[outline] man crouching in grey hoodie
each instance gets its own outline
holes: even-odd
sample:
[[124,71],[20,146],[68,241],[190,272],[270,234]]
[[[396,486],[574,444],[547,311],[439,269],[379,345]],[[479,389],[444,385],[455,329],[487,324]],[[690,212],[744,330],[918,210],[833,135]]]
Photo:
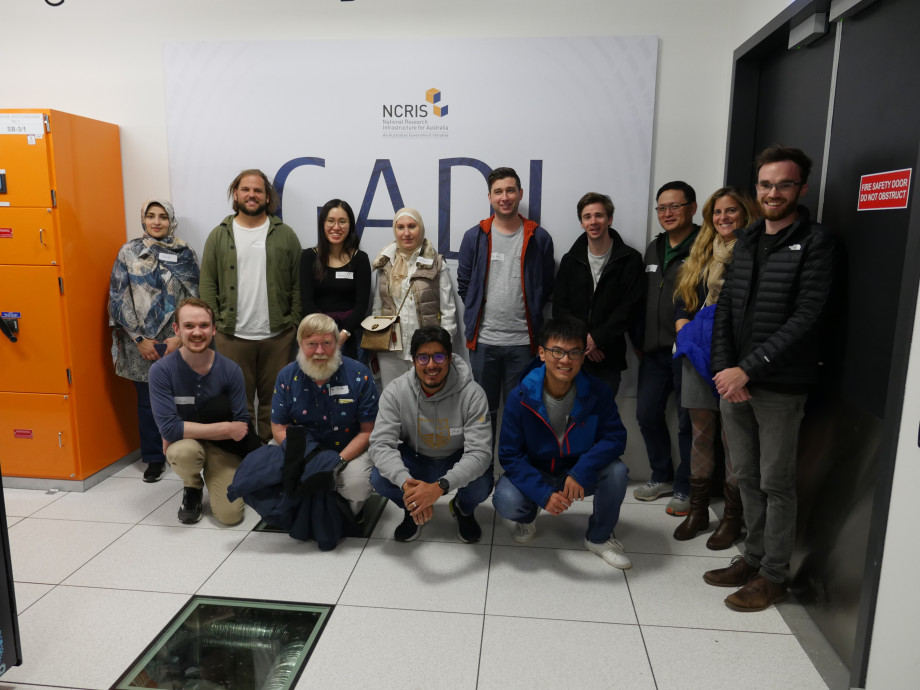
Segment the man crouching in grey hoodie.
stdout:
[[467,543],[479,542],[482,530],[474,518],[474,509],[489,496],[493,488],[492,439],[486,393],[473,379],[469,367],[459,356],[453,355],[450,334],[438,325],[416,329],[410,345],[414,368],[391,382],[382,392],[375,426],[370,438],[369,456],[374,465],[371,474],[371,482],[375,490],[404,510],[404,518],[393,534],[397,541],[408,542],[418,538],[422,526],[432,518],[434,504],[451,490],[457,491],[449,503],[450,513],[457,521],[459,539]]

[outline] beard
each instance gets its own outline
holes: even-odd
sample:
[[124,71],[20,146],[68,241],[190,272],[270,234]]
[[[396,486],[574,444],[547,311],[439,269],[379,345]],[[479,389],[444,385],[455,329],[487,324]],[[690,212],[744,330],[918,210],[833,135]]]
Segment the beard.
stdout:
[[267,204],[262,204],[251,210],[243,204],[238,204],[239,212],[245,215],[253,217],[258,217],[267,212]]
[[326,381],[338,370],[342,363],[341,353],[338,347],[335,352],[330,358],[324,355],[314,355],[308,358],[302,350],[298,350],[296,359],[302,371],[315,381]]

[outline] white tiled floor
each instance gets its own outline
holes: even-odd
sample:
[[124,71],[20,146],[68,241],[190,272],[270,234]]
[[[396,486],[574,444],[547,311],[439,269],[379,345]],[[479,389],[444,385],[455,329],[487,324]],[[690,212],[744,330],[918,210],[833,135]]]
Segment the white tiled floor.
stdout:
[[250,511],[241,526],[225,528],[208,515],[196,526],[181,526],[175,518],[182,486],[170,472],[157,484],[144,484],[137,464],[81,494],[5,489],[24,662],[0,678],[0,687],[107,689],[194,593],[337,605],[296,688],[537,688],[715,689],[737,687],[741,668],[746,687],[811,689],[827,687],[775,608],[758,614],[735,614],[721,602],[731,590],[710,587],[700,578],[706,569],[727,564],[734,552],[708,552],[703,537],[680,543],[670,537],[678,521],[664,513],[665,502],[636,503],[628,492],[617,533],[635,563],[630,571],[615,570],[581,547],[589,500],[560,518],[540,515],[537,538],[525,546],[513,543],[508,526],[487,503],[476,512],[485,532],[480,545],[459,544],[445,502],[417,541],[401,545],[390,538],[402,514],[388,505],[371,539],[346,539],[331,553],[279,534],[249,532],[258,518]]

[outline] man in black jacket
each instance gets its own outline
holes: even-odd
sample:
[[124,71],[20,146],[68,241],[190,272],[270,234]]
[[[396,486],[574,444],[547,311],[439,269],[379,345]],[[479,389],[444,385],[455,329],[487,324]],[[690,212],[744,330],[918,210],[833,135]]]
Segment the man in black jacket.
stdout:
[[741,588],[726,598],[725,604],[736,611],[760,611],[784,599],[795,534],[796,512],[796,457],[798,434],[808,390],[817,378],[819,343],[832,286],[835,239],[827,228],[810,220],[807,209],[797,202],[807,191],[811,160],[799,149],[771,146],[757,157],[757,199],[763,218],[738,233],[732,261],[728,269],[715,316],[711,363],[721,400],[721,412],[742,501],[747,534],[743,555],[728,567],[707,572],[703,578],[710,585]]
[[[688,412],[681,405],[681,362],[673,359],[672,350],[675,340],[674,293],[679,269],[688,256],[700,228],[691,221],[697,209],[695,190],[684,181],[674,181],[661,186],[656,195],[656,213],[663,231],[649,245],[645,254],[645,268],[647,280],[645,307],[645,326],[638,380],[636,416],[645,444],[652,473],[648,483],[634,491],[634,498],[647,502],[674,493],[665,510],[671,515],[684,516],[689,512],[689,493],[691,426]],[[668,399],[673,390],[678,413],[678,444],[680,459],[676,473],[671,459],[671,440],[665,414]]]
[[617,395],[622,371],[626,369],[626,334],[632,327],[644,293],[643,278],[644,266],[639,252],[625,244],[618,233],[611,226],[615,206],[608,195],[588,192],[577,203],[578,218],[585,233],[578,238],[563,257],[557,274],[553,296],[553,319],[567,315],[573,316],[587,324],[588,332],[584,366],[585,370],[603,380]]

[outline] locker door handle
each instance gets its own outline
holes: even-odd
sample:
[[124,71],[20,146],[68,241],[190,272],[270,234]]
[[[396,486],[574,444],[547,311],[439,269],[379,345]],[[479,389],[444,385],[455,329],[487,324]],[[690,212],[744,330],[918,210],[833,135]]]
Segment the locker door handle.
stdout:
[[59,447],[63,447],[62,438],[62,432],[59,432],[58,435],[58,441]]
[[0,330],[12,343],[16,343],[18,339],[13,330],[10,326],[5,319],[0,318]]
[[44,232],[43,228],[40,228],[39,231],[40,240],[40,244],[43,245],[45,244],[43,238],[43,232]]

